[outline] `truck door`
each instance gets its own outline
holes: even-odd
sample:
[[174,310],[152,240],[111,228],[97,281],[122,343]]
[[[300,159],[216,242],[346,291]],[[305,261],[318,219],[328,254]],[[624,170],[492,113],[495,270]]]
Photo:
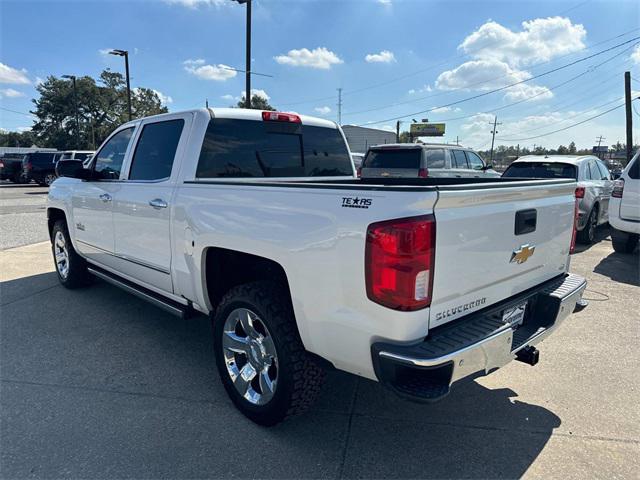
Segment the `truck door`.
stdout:
[[114,199],[115,253],[119,260],[119,271],[149,285],[167,292],[172,292],[171,268],[171,202],[178,170],[175,166],[186,146],[192,114],[178,114],[156,119],[150,119],[142,122],[139,128],[131,160],[128,164],[121,186]]
[[114,260],[113,199],[120,186],[120,177],[122,166],[129,150],[134,127],[129,127],[115,132],[107,141],[96,155],[96,159],[92,166],[93,172],[92,180],[80,182],[73,188],[72,207],[73,225],[68,226],[73,230],[77,248],[84,255],[102,264],[109,266],[114,266]]

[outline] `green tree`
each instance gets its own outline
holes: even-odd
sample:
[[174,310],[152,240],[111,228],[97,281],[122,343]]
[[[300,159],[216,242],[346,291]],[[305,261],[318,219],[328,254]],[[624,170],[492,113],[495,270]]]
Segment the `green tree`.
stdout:
[[576,154],[577,150],[576,145],[574,141],[571,141],[568,148],[568,153],[571,154]]
[[411,141],[410,133],[407,131],[401,131],[399,137],[399,143],[410,143]]
[[[253,109],[269,111],[275,111],[276,109],[272,106],[269,103],[264,97],[254,94],[251,98],[251,108]],[[246,108],[245,104],[246,102],[245,96],[243,95],[237,104],[237,108]]]
[[0,146],[5,147],[30,147],[36,143],[35,135],[30,130],[22,132],[12,131],[0,131]]
[[565,155],[569,153],[569,149],[563,145],[560,145],[557,150],[557,154],[561,155]]
[[[92,149],[100,144],[115,128],[128,120],[126,84],[123,74],[112,72],[107,69],[101,73],[98,81],[88,76],[78,77],[76,83],[78,108],[79,132],[76,131],[76,123],[73,85],[71,81],[50,76],[36,88],[41,96],[33,101],[36,109],[32,112],[38,118],[32,129],[40,146],[57,148],[61,150],[73,148],[82,149]],[[167,108],[162,106],[160,98],[154,91],[146,88],[137,88],[132,91],[132,113],[135,118],[168,112]],[[79,141],[75,140],[78,133]]]

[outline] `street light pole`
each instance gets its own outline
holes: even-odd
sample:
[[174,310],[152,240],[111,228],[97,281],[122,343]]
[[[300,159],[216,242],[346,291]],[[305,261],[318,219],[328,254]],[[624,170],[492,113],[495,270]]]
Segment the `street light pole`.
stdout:
[[74,103],[76,131],[75,133],[76,139],[76,149],[80,149],[79,121],[79,116],[77,98],[76,76],[72,75],[63,75],[62,77],[72,80],[73,88],[73,93]]
[[241,4],[247,3],[246,12],[246,58],[245,77],[246,81],[245,98],[245,107],[249,109],[251,108],[251,10],[252,0],[234,0]]
[[115,49],[109,52],[111,55],[122,56],[125,58],[126,86],[127,86],[127,98],[128,112],[129,120],[132,120],[131,93],[130,86],[129,63],[128,58],[128,51],[124,50]]

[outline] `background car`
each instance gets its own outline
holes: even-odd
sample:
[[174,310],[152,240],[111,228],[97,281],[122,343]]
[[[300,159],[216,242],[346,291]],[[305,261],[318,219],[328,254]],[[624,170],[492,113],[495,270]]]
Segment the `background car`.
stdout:
[[577,180],[576,196],[579,200],[578,224],[577,228],[578,232],[577,239],[580,243],[587,244],[593,243],[597,226],[606,223],[609,217],[609,203],[613,187],[611,175],[605,164],[595,156],[571,156],[555,155],[553,156],[524,156],[514,161],[503,173],[503,177],[520,178],[538,178],[542,179],[557,178],[568,178]]
[[22,161],[24,157],[24,153],[16,154],[7,153],[0,158],[0,180],[9,180],[15,183],[27,183],[28,181],[23,174]]
[[57,162],[62,155],[62,152],[39,152],[29,153],[25,155],[22,161],[23,174],[27,181],[33,180],[41,186],[49,186],[56,178],[55,167]]
[[401,177],[405,178],[420,177],[475,177],[479,178],[500,177],[499,173],[492,169],[477,153],[470,149],[455,145],[411,143],[376,145],[369,149],[358,174],[363,178],[390,177]]
[[614,182],[613,190],[609,210],[609,220],[611,227],[611,237],[614,250],[621,253],[633,253],[640,237],[640,151],[638,151],[621,174],[619,179]]
[[365,153],[361,153],[351,152],[351,155],[355,168],[358,169],[361,167],[363,161],[366,154]]
[[89,168],[92,159],[95,151],[69,150],[62,153],[62,154],[59,160],[60,161],[79,160],[83,162],[83,168]]

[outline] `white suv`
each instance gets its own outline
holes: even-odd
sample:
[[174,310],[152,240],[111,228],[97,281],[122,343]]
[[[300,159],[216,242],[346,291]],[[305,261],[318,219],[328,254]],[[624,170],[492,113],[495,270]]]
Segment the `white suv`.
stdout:
[[620,177],[615,181],[609,208],[609,222],[611,226],[611,234],[613,247],[616,252],[625,253],[633,253],[640,237],[640,149],[624,169]]

